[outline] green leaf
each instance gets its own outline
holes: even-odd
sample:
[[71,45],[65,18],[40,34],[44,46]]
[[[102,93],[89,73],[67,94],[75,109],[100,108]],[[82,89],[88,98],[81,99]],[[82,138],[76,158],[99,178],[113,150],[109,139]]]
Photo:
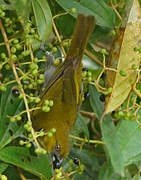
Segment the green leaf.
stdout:
[[112,120],[110,117],[111,116],[106,115],[103,119],[102,124],[101,122],[102,138],[103,140],[105,145],[108,150],[108,153],[110,156],[111,161],[115,172],[121,175],[122,177],[124,174],[124,166],[125,168],[124,162],[124,158],[125,158],[121,150],[119,139],[119,138],[116,132],[116,129]]
[[[102,138],[107,149],[114,169],[116,173],[118,173],[122,175],[124,174],[124,160],[123,156],[121,152],[119,141],[116,131],[116,129],[113,122],[112,121],[111,117],[108,115],[106,115],[103,119],[103,120],[101,124],[102,136]],[[104,110],[104,103],[100,101],[100,93],[97,92],[95,87],[91,85],[89,89],[90,95],[90,102],[93,110],[96,114],[98,118],[99,120]]]
[[110,165],[110,163],[106,162],[105,162],[100,169],[99,176],[98,175],[98,180],[124,180],[120,178],[122,177],[121,176],[115,173],[114,173],[113,169]]
[[39,36],[40,36],[42,41],[46,41],[52,30],[52,17],[50,9],[48,4],[46,0],[32,0],[32,5],[35,18],[36,25],[38,30]]
[[[71,157],[78,157],[76,158],[80,159],[80,163],[82,163],[85,167],[84,171],[81,177],[76,175],[75,179],[96,179],[96,172],[100,170],[99,169],[100,167],[101,169],[100,164],[97,157],[96,157],[94,152],[90,150],[86,149],[82,149],[82,151],[79,150],[81,149],[75,148],[71,148],[71,152],[70,153]],[[84,176],[87,175],[87,178],[83,178],[83,176]]]
[[85,136],[85,137],[89,138],[89,131],[87,125],[88,118],[83,117],[80,113],[79,113],[77,117],[77,119],[73,128],[72,133],[73,134],[80,136],[78,135],[82,132],[83,132]]
[[109,57],[108,64],[108,68],[112,68],[117,70],[117,72],[113,71],[110,70],[106,72],[106,78],[105,80],[107,88],[112,87],[112,92],[106,97],[105,112],[107,113],[111,112],[117,108],[124,102],[132,88],[133,84],[136,82],[138,71],[132,69],[133,64],[134,65],[138,67],[136,68],[139,68],[140,60],[140,53],[134,51],[134,47],[139,48],[141,39],[140,34],[140,25],[141,9],[138,0],[129,0],[131,1],[127,1],[127,4],[125,10],[125,17],[123,18],[123,22],[122,27],[119,31],[117,38],[115,40],[113,45],[111,49],[111,53]]
[[104,111],[104,103],[100,101],[100,93],[97,92],[96,88],[92,85],[89,86],[90,98],[90,103],[93,110],[96,114],[96,115],[99,120],[101,116]]
[[128,169],[125,170],[125,176],[123,177],[118,174],[114,173],[113,169],[110,164],[111,163],[107,163],[107,162],[103,164],[100,170],[100,171],[99,175],[98,180],[132,180],[131,174],[130,173]]
[[[57,0],[57,2],[64,10],[69,12],[72,16],[76,18],[79,13],[84,13],[82,14],[88,15],[90,14],[95,16],[97,25],[104,26],[109,28],[113,28],[115,24],[115,15],[111,7],[107,6],[107,4],[102,0],[93,0],[85,1],[87,0],[82,0],[79,2],[78,2],[74,0],[69,0],[69,4],[67,0]],[[76,8],[76,14],[71,14],[70,10],[73,8]]]
[[140,173],[136,174],[132,179],[133,180],[141,180],[141,178]]
[[24,169],[25,170],[32,173],[37,176],[41,178],[42,179],[46,180],[47,179],[51,179],[52,176],[51,171],[50,164],[48,159],[46,155],[42,155],[42,156],[35,157],[30,154],[29,149],[21,147],[20,147],[8,146],[10,147],[6,147],[0,150],[0,160],[14,165]]
[[92,72],[96,73],[94,72],[99,71],[101,70],[101,66],[95,62],[91,60],[88,56],[84,55],[82,61],[84,69],[85,68],[86,68]]
[[6,91],[2,93],[0,105],[0,149],[2,148],[20,135],[21,135],[24,129],[21,124],[19,127],[17,124],[18,123],[12,123],[8,117],[9,116],[13,116],[17,114],[23,110],[24,108],[24,104],[22,99],[21,101],[18,97],[14,97],[11,90],[13,85],[9,85],[8,87],[7,85],[7,89]]
[[27,21],[28,23],[29,17],[29,15],[31,11],[31,0],[19,0],[21,1],[17,0],[12,0],[11,2],[14,10],[16,10],[18,16],[22,16],[22,17],[26,23]]
[[128,120],[121,120],[121,121],[117,127],[116,130],[116,134],[118,135],[119,143],[120,141],[121,153],[123,154],[124,158],[124,165],[126,166],[135,162],[141,160],[141,140],[140,142],[141,136],[141,130],[135,120],[134,121]]
[[1,162],[0,165],[0,174],[1,174],[6,170],[9,165],[5,163]]

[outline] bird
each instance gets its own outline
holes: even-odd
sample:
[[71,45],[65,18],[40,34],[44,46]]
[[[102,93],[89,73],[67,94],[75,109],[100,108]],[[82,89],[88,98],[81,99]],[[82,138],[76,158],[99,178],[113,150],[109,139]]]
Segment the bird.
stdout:
[[45,131],[49,131],[54,127],[56,131],[51,138],[46,135],[40,140],[42,142],[43,146],[47,151],[47,152],[51,154],[53,161],[53,165],[54,169],[59,168],[61,165],[64,158],[68,155],[70,147],[69,138],[69,134],[76,120],[77,113],[81,104],[82,98],[82,89],[81,91],[82,83],[82,57],[87,44],[90,37],[94,29],[95,24],[95,20],[94,16],[90,15],[86,16],[80,13],[77,18],[72,38],[70,46],[64,62],[60,64],[60,65],[50,79],[46,86],[44,91],[40,95],[41,102],[37,105],[42,106],[45,100],[53,100],[53,104],[55,104],[51,108],[49,112],[44,112],[40,109],[34,111],[32,115],[32,121],[34,130],[44,129]]

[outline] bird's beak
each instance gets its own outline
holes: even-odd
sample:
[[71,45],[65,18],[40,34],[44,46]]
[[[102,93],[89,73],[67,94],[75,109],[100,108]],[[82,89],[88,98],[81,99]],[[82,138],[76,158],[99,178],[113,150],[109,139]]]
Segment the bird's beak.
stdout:
[[55,153],[52,155],[53,165],[53,169],[60,169],[63,161],[63,157],[62,159],[60,155],[61,154]]

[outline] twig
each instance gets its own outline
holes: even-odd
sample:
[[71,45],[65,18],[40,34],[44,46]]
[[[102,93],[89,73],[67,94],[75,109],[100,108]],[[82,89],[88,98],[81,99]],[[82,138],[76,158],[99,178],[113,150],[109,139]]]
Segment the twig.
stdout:
[[85,48],[84,52],[89,58],[97,63],[102,66],[103,66],[103,64],[96,56],[86,49]]
[[133,86],[133,90],[136,95],[141,98],[141,94],[136,88],[134,84]]
[[132,95],[132,91],[131,90],[128,96],[127,104],[126,108],[127,112],[129,111],[129,107],[130,101]]
[[95,119],[96,118],[96,114],[91,112],[81,111],[80,110],[80,114],[83,116],[84,116],[88,118]]
[[22,180],[27,180],[18,167],[15,167],[15,169],[20,177],[21,179]]
[[97,140],[90,140],[78,137],[71,135],[69,135],[70,138],[80,141],[84,142],[85,140],[85,143],[98,144],[105,144],[101,141]]
[[60,44],[60,46],[62,50],[64,57],[66,57],[66,53],[64,47],[62,46],[62,42],[58,31],[56,26],[54,22],[54,20],[52,20],[53,27],[56,35]]
[[119,13],[115,7],[112,2],[112,0],[111,0],[110,4],[111,2],[111,6],[114,11],[117,15],[121,22],[122,20],[122,18]]
[[53,19],[54,19],[61,16],[66,15],[70,12],[65,12],[63,13],[58,14],[54,16],[53,15]]

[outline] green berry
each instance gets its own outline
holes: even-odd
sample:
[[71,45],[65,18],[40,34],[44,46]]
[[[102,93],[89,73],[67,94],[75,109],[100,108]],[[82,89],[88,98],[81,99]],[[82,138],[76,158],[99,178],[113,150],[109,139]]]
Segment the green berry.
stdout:
[[39,40],[39,38],[38,34],[34,34],[34,38]]
[[12,53],[16,53],[16,48],[14,47],[12,47],[11,50]]
[[39,79],[44,79],[44,74],[40,74],[39,77]]
[[24,128],[27,130],[29,127],[29,125],[28,124],[24,124]]
[[101,49],[101,52],[102,54],[106,54],[107,53],[106,49]]
[[43,84],[44,82],[44,80],[41,80],[39,79],[37,80],[38,84]]
[[52,107],[53,105],[53,101],[51,99],[49,102],[49,106]]
[[35,103],[38,103],[42,100],[38,97],[35,98]]
[[27,46],[32,44],[33,43],[33,39],[32,38],[28,38],[30,39],[27,39],[25,43]]
[[32,128],[30,125],[26,130],[29,132],[31,132]]
[[49,104],[49,100],[45,100],[44,103],[44,105],[48,106]]
[[86,77],[88,72],[86,71],[85,70],[82,74],[83,78],[85,78]]
[[1,15],[1,17],[4,17],[5,16],[5,12],[2,12]]
[[29,84],[28,87],[29,89],[33,89],[33,84]]
[[125,71],[121,70],[119,71],[121,72],[119,72],[121,76],[126,76],[127,75]]
[[32,75],[35,76],[38,72],[37,68],[36,70],[35,68],[32,72]]
[[11,55],[11,60],[15,62],[17,61],[17,56],[15,55]]
[[87,76],[90,77],[92,76],[92,73],[91,72],[87,72]]
[[54,170],[56,174],[59,174],[62,170],[62,166],[60,169],[56,169]]
[[22,16],[18,16],[18,20],[22,20]]
[[135,47],[134,50],[135,52],[139,51],[139,48]]
[[0,7],[3,11],[6,10],[6,6],[5,5],[1,5]]
[[51,130],[52,133],[55,133],[56,131],[55,127],[54,129],[53,127]]
[[71,158],[68,163],[70,164],[68,165],[73,165],[73,160]]
[[133,70],[137,70],[138,66],[135,64],[133,64],[132,67]]
[[29,65],[29,68],[32,70],[36,69],[37,71],[38,69],[38,65],[34,63],[33,63]]
[[17,116],[16,119],[18,121],[19,121],[23,118],[21,116]]
[[2,180],[8,180],[7,176],[5,175],[1,175],[0,178]]
[[33,137],[31,133],[29,133],[28,136],[28,138],[32,139]]
[[13,29],[9,27],[10,28],[5,29],[7,30],[7,33],[12,33],[13,31]]
[[5,67],[6,70],[10,70],[10,68],[11,68],[9,64],[6,64]]
[[51,111],[50,110],[50,107],[46,106],[43,106],[42,109],[42,111],[47,112]]
[[48,47],[52,49],[53,47],[54,46],[50,43],[49,42]]
[[10,122],[15,122],[17,120],[13,117],[11,117],[10,120]]
[[41,150],[41,154],[45,155],[47,152],[46,150],[42,149]]
[[25,50],[27,51],[23,51],[22,54],[24,57],[28,56],[30,54],[30,50]]
[[92,77],[88,77],[87,79],[89,83],[92,81]]
[[22,99],[24,96],[22,93],[17,97],[20,99]]
[[32,97],[30,97],[29,101],[30,103],[34,102],[34,98]]
[[20,145],[24,145],[26,143],[22,140],[20,140],[19,143]]
[[31,34],[34,34],[35,32],[36,31],[32,28],[30,31]]
[[40,62],[39,61],[38,58],[34,58],[33,62],[34,61],[36,63]]
[[6,58],[6,54],[5,53],[1,53],[1,58],[4,59]]
[[18,44],[15,45],[15,46],[17,50],[21,50],[22,49],[22,45]]
[[72,14],[76,14],[76,8],[72,8],[71,11]]
[[53,133],[52,132],[48,132],[47,136],[50,137],[54,136],[53,135]]
[[19,43],[19,41],[20,40],[16,39],[12,42],[15,44]]
[[112,91],[112,87],[110,87],[107,89],[108,93],[111,93]]
[[67,41],[63,41],[62,43],[63,47],[68,47],[69,46],[69,42]]
[[124,116],[124,112],[123,111],[119,111],[118,113],[120,117]]
[[6,91],[6,86],[2,84],[0,87],[1,92],[2,91]]
[[29,148],[33,145],[31,143],[27,143],[26,146],[28,148]]
[[129,118],[131,114],[129,113],[131,112],[127,112],[126,115],[128,118]]
[[57,52],[57,48],[55,47],[52,48],[52,53],[56,53]]
[[30,127],[32,124],[32,122],[28,120],[27,123]]
[[35,151],[36,154],[40,154],[40,148],[36,148]]

